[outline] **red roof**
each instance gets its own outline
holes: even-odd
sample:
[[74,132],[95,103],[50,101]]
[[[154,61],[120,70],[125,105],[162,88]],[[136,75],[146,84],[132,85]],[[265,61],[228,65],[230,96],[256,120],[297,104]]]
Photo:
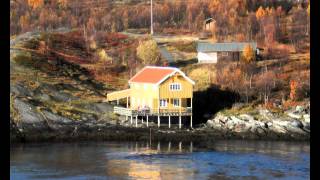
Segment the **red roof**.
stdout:
[[167,76],[177,70],[177,68],[165,67],[153,67],[147,66],[140,71],[134,76],[129,80],[129,82],[144,83],[150,83],[155,84],[162,80]]

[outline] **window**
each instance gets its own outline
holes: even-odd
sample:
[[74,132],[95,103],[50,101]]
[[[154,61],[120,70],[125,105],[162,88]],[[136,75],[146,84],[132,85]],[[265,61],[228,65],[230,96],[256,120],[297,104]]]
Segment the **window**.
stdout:
[[179,83],[172,83],[169,85],[169,89],[173,91],[181,90],[181,84]]
[[173,106],[176,107],[180,107],[180,103],[179,99],[173,99]]
[[223,52],[222,51],[221,56],[228,56],[228,52]]
[[160,107],[167,107],[167,100],[165,99],[160,99]]

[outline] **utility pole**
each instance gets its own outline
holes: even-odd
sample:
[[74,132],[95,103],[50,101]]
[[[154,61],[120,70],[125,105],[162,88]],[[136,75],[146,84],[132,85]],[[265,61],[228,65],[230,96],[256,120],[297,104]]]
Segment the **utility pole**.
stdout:
[[151,35],[153,35],[153,8],[152,3],[153,5],[152,0],[151,1]]

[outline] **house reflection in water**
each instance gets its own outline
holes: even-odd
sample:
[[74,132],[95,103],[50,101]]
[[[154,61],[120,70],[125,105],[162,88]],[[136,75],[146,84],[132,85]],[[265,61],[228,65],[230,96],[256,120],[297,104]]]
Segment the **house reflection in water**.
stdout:
[[[192,142],[187,145],[183,145],[183,143],[173,143],[169,142],[163,143],[158,142],[149,146],[142,143],[133,143],[128,147],[129,153],[128,157],[123,158],[111,159],[108,160],[106,166],[106,174],[111,177],[128,177],[134,179],[174,179],[177,177],[177,173],[181,179],[189,178],[194,176],[195,172],[183,166],[189,160],[182,158],[177,158],[176,157],[180,155],[182,156],[186,153],[192,152],[193,148]],[[174,156],[175,158],[172,158],[169,156]]]

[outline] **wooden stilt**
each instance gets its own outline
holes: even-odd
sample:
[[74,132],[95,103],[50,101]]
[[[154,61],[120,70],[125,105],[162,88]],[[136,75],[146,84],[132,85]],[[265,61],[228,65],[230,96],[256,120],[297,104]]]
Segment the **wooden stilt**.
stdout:
[[130,119],[130,123],[132,124],[133,123],[132,120],[133,118],[131,114]]
[[168,119],[169,123],[169,129],[171,126],[171,116],[169,114],[169,121]]
[[171,148],[171,141],[169,141],[168,146],[168,152],[170,152]]
[[181,129],[181,115],[179,115],[179,129]]
[[160,126],[160,116],[158,114],[158,129]]
[[128,109],[128,102],[129,100],[127,95],[127,99],[126,106]]
[[126,116],[126,122],[128,120],[128,116]]
[[137,115],[135,118],[135,125],[137,128]]
[[193,152],[193,142],[191,140],[190,145],[190,152]]
[[144,122],[143,117],[142,115],[142,124]]
[[117,99],[117,105],[119,105],[119,99]]
[[190,117],[190,126],[192,129],[192,114]]
[[179,150],[181,153],[182,149],[182,142],[180,140],[179,145]]
[[160,141],[159,141],[157,146],[157,150],[160,151],[161,147],[160,146]]
[[148,128],[148,114],[146,117],[147,125]]

